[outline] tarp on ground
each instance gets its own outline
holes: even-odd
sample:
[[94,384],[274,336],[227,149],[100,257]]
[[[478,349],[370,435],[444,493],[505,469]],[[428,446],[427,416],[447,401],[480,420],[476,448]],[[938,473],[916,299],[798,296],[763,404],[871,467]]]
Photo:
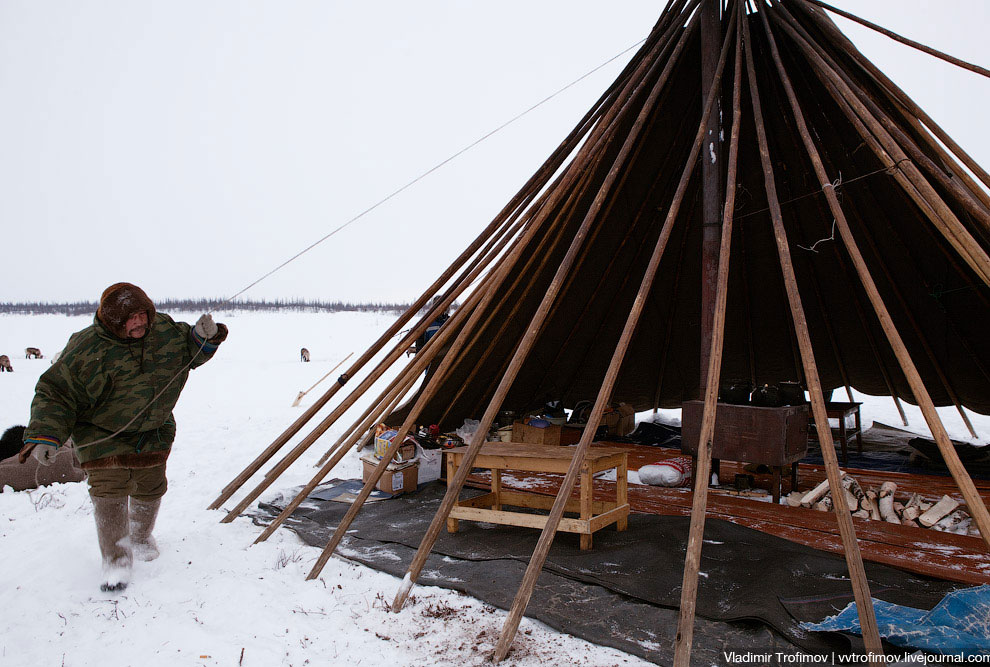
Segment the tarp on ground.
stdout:
[[[859,639],[836,634],[808,632],[799,625],[803,621],[817,621],[837,613],[853,599],[844,559],[723,521],[706,521],[694,643],[696,656],[705,656],[705,665],[726,664],[722,651],[778,650],[791,655],[799,649],[820,654],[845,653],[861,645]],[[610,527],[595,533],[593,550],[580,551],[576,535],[560,534],[554,542],[526,614],[557,629],[598,644],[612,646],[660,664],[671,664],[689,518],[632,514],[627,531],[619,532]],[[453,588],[507,610],[511,603],[540,533],[536,530],[461,521],[458,534],[442,532],[418,583]],[[402,577],[439,506],[445,487],[437,483],[422,486],[417,493],[363,507],[337,552],[363,564]],[[888,601],[920,608],[931,608],[957,585],[923,578],[881,565],[865,563],[872,595]],[[348,505],[307,499],[284,524],[310,545],[325,547]],[[283,501],[260,506],[270,518],[280,512]]]

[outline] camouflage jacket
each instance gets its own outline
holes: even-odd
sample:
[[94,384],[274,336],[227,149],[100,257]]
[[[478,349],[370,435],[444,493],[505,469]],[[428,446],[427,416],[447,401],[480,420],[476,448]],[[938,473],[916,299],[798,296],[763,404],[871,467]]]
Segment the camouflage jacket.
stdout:
[[[58,360],[39,378],[24,441],[58,444],[73,436],[78,458],[83,467],[111,457],[131,459],[136,455],[158,453],[148,457],[164,462],[175,436],[175,423],[172,412],[191,369],[200,366],[213,356],[218,346],[201,342],[189,324],[174,321],[168,315],[157,313],[145,337],[138,339],[122,339],[115,336],[95,317],[94,324],[72,335]],[[88,445],[109,436],[108,440]]]

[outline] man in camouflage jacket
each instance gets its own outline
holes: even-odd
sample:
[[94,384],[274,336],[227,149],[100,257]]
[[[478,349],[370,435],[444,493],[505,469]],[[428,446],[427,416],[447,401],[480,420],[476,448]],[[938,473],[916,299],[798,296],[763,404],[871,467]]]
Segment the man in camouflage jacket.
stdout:
[[172,412],[190,371],[209,360],[228,333],[226,327],[204,314],[194,327],[157,312],[152,302],[138,286],[119,282],[105,290],[92,325],[72,335],[58,360],[39,379],[19,459],[23,462],[31,455],[45,463],[71,436],[79,462],[87,475],[104,567],[103,591],[123,590],[129,580],[132,559],[153,560],[159,553],[151,532],[166,488],[165,465],[177,429]]

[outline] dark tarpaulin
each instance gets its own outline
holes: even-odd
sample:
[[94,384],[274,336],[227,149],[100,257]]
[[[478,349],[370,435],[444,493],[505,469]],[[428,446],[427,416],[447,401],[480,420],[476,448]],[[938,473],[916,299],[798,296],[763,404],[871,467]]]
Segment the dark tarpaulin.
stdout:
[[[785,32],[777,30],[777,43],[829,175],[835,179],[841,204],[882,297],[936,405],[953,403],[936,370],[936,363],[963,405],[981,413],[990,413],[990,350],[985,343],[990,324],[990,290],[936,229],[867,146]],[[615,182],[533,348],[501,408],[527,411],[555,399],[567,406],[596,396],[664,220],[701,117],[699,38],[695,32],[677,63],[628,161]],[[772,61],[759,16],[749,17],[775,177],[797,278],[823,387],[843,386],[843,369],[853,387],[867,394],[888,395],[887,375],[898,397],[915,402],[840,239],[801,141]],[[522,255],[529,261],[500,287],[479,332],[464,349],[417,421],[452,428],[484,411],[645,100],[649,85],[622,115],[614,140],[604,143],[588,169],[584,187],[572,187],[548,215],[535,217],[541,227]],[[751,110],[744,101],[722,378],[750,378],[757,384],[803,380],[766,199]],[[701,220],[700,175],[694,174],[611,399],[643,410],[675,406],[700,396]],[[893,120],[904,116],[870,77],[848,60],[793,2],[784,2],[794,16]],[[972,219],[953,194],[928,179],[984,250],[990,249],[985,226]],[[388,418],[399,424],[412,400]]]

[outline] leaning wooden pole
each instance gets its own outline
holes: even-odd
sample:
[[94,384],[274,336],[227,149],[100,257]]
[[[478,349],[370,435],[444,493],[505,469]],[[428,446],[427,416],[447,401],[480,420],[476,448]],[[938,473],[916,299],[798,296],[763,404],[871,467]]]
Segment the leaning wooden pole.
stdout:
[[874,255],[876,260],[916,337],[936,374],[950,399],[955,406],[973,438],[979,438],[972,423],[967,415],[955,390],[924,333],[908,305],[899,287],[891,275],[871,233],[864,226],[863,235]]
[[[440,385],[452,366],[458,361],[459,354],[473,333],[477,336],[481,316],[489,311],[488,307],[496,294],[504,291],[497,286],[502,286],[511,274],[515,273],[517,282],[528,273],[525,268],[521,271],[516,271],[522,252],[542,229],[538,224],[531,224],[523,236],[504,259],[496,265],[492,275],[486,278],[486,285],[496,286],[472,294],[472,299],[483,293],[480,304],[464,309],[472,315],[442,360],[440,365],[408,414],[405,421],[398,431],[390,447],[339,524],[333,536],[317,560],[307,578],[312,579],[317,577],[375,486],[383,475],[387,465],[424,407]],[[294,506],[288,507],[266,532],[268,534],[292,512],[302,499],[314,488],[315,484],[304,489]],[[562,190],[553,194],[543,203],[538,216],[540,221],[545,221],[548,214],[559,198]],[[596,147],[602,136],[599,132],[591,144]],[[526,261],[531,262],[537,257],[531,254]],[[554,229],[559,222],[555,220],[550,229]],[[606,128],[610,125],[610,120],[603,123]],[[547,239],[545,234],[541,244]],[[581,170],[569,170],[575,173]],[[547,261],[544,255],[542,262]]]
[[[990,188],[990,175],[909,96],[856,48],[827,15],[824,11],[813,6],[805,0],[801,0],[796,6],[808,14],[823,31],[849,56],[881,84],[906,111],[906,117],[919,132],[919,135],[930,139],[926,133],[930,132],[938,141],[927,140],[928,146],[933,150],[946,162],[953,162],[952,158],[939,143],[947,147],[951,154],[970,170],[986,188]],[[976,196],[990,207],[990,196],[968,176],[965,170],[960,169],[957,174]]]
[[507,654],[527,606],[579,474],[581,466],[594,437],[604,411],[608,405],[622,364],[653,285],[659,265],[664,253],[697,158],[704,140],[710,110],[716,97],[733,31],[730,26],[714,75],[714,79],[693,146],[658,239],[602,383],[578,446],[573,454],[571,463],[559,489],[549,515],[501,633],[494,655],[495,662],[500,662]]
[[[708,366],[703,387],[704,403],[702,421],[695,464],[696,471],[689,530],[682,581],[677,630],[674,643],[674,667],[689,667],[692,647],[701,553],[705,522],[715,420],[723,351],[729,271],[736,189],[739,138],[741,129],[742,35],[736,38],[733,87],[731,132],[721,226],[722,234],[719,250],[714,302],[713,334],[709,342],[710,348],[706,357]],[[736,8],[733,26],[739,26],[745,16],[742,2]]]
[[850,13],[839,9],[818,0],[806,0],[809,2],[857,23],[886,36],[894,40],[959,67],[983,76],[990,78],[990,70],[965,61],[900,35]]
[[[959,459],[916,367],[881,297],[852,233],[814,143],[811,138],[786,75],[782,73],[803,140],[814,165],[815,171],[854,267],[875,311],[884,332],[920,407],[942,455],[964,499],[985,543],[990,547],[990,515],[971,478]],[[843,494],[835,494],[839,499]]]
[[[361,436],[361,431],[355,429],[347,440],[311,480],[269,525],[256,542],[264,541],[281,525],[342,458]],[[498,285],[498,274],[487,278],[481,289],[474,292],[458,313],[471,313],[468,323],[459,331],[456,323],[452,326],[453,318],[427,344],[434,344],[437,350],[458,332],[457,340],[461,339],[465,330],[475,321],[479,312],[478,302],[483,306],[495,291],[494,286]],[[405,370],[404,374],[393,382],[389,393],[380,397],[379,404],[396,400],[406,394],[434,358],[419,358]],[[360,495],[347,512],[356,514],[374,486],[378,481],[408,432],[408,427],[395,436],[390,452],[380,463],[373,479],[365,484]],[[422,394],[427,395],[436,390],[438,371]],[[445,370],[445,364],[458,352],[452,348],[445,356],[439,370]],[[310,578],[315,578],[327,559],[322,558],[318,561],[319,567]],[[510,259],[517,255],[523,244],[516,244]],[[371,426],[371,419],[366,416],[365,429]],[[332,552],[325,552],[328,559]],[[504,259],[499,266],[506,264]]]
[[[468,340],[469,332],[476,329],[488,306],[495,295],[495,290],[488,290],[460,335],[456,337],[449,351],[444,356],[438,368],[416,400],[383,456],[340,522],[307,576],[308,581],[316,578],[336,549],[369,496],[378,483],[407,435],[413,427],[420,413],[441,385],[445,375],[458,359],[459,354]],[[501,282],[509,275],[509,271],[521,253],[523,246],[518,245],[509,260],[499,266],[493,282],[497,284]]]
[[[428,314],[379,364],[375,371],[369,375],[333,410],[277,464],[264,477],[220,522],[229,523],[235,519],[252,503],[314,443],[363,395],[425,330],[426,326],[437,314],[446,310],[457,296],[472,283],[485,266],[479,264],[471,274],[463,280],[457,290],[448,291],[446,296]],[[469,307],[465,306],[458,309],[440,332],[430,340],[422,352],[418,353],[414,362],[401,372],[407,374],[422,372],[437,353],[446,335],[459,326],[458,321],[468,316]]]
[[[621,170],[661,90],[669,77],[671,71],[698,22],[693,17],[681,34],[675,48],[623,144],[608,175],[591,205],[528,327],[525,336],[513,355],[508,368],[481,419],[478,430],[472,439],[453,480],[448,480],[448,488],[440,507],[430,525],[396,595],[392,608],[397,612],[401,609],[422,569],[433,546],[484,442],[486,433],[534,344],[549,311],[559,292],[562,285],[583,245],[613,183]],[[646,87],[644,80],[637,84],[637,88]]]
[[[827,50],[818,44],[802,24],[798,21],[787,10],[781,10],[781,14],[794,29],[801,34],[805,41],[813,47],[819,55],[856,95],[866,109],[879,123],[891,137],[891,141],[943,188],[970,214],[970,220],[985,231],[990,233],[990,203],[985,192],[977,194],[970,189],[967,182],[957,177],[938,164],[917,145],[916,138],[911,137],[880,105],[881,100],[869,89],[853,78],[846,69],[838,64]],[[950,158],[947,163],[955,166],[960,174],[964,173]],[[918,139],[923,141],[928,131],[922,131]],[[894,107],[898,106],[895,100]]]
[[[333,386],[318,399],[294,422],[267,447],[264,451],[230,482],[224,488],[216,499],[209,505],[207,509],[217,509],[240,489],[243,484],[262,468],[280,449],[328,403],[336,393],[341,388],[405,326],[427,302],[430,297],[453,277],[456,273],[496,230],[503,223],[499,218],[492,222],[420,297],[342,375]],[[422,325],[423,330],[429,325],[428,319]]]
[[[864,641],[872,665],[884,665],[883,651],[868,583],[849,508],[844,494],[837,492],[841,487],[841,474],[833,443],[825,404],[807,323],[792,262],[774,179],[774,172],[764,125],[748,26],[744,25],[743,33],[746,44],[746,60],[760,155],[765,177],[765,183],[781,268],[783,272],[792,319],[797,334],[817,431],[830,488],[837,491],[832,493],[833,505],[844,550]],[[789,79],[781,61],[765,11],[759,11],[769,43],[771,55],[791,106],[792,114],[798,125],[798,129],[814,162],[817,154]],[[819,171],[820,162],[815,162],[816,172],[830,186],[825,190],[832,193],[831,181],[824,176],[824,169]]]
[[[612,95],[619,81],[626,79],[625,70],[617,81],[601,96],[595,105],[561,143],[533,176],[492,221],[444,272],[374,344],[341,376],[335,384],[309,408],[250,464],[224,488],[208,509],[217,509],[225,502],[327,404],[337,391],[389,342],[419,311],[433,295],[457,273],[499,227],[513,219],[548,181],[567,157],[578,145],[581,137],[589,125],[595,122],[601,105]],[[430,320],[424,317],[427,327]]]
[[773,19],[788,35],[807,58],[813,70],[830,92],[845,102],[854,113],[856,120],[850,119],[859,130],[864,127],[869,131],[869,137],[863,136],[866,142],[884,164],[891,167],[893,176],[939,231],[980,278],[985,283],[990,285],[990,257],[985,250],[974,238],[881,124],[870,112],[862,101],[837,72],[832,69],[816,50],[789,22],[794,20],[779,3],[774,5]]
[[[348,442],[342,444],[337,450],[312,478],[297,494],[283,510],[264,530],[255,540],[255,545],[268,539],[277,529],[298,507],[326,477],[361,437],[361,432],[355,432]],[[392,396],[393,402],[398,402],[414,385],[417,378],[413,377],[394,390]],[[372,427],[374,422],[370,417],[364,424],[366,429]],[[390,456],[386,464],[391,460]]]

